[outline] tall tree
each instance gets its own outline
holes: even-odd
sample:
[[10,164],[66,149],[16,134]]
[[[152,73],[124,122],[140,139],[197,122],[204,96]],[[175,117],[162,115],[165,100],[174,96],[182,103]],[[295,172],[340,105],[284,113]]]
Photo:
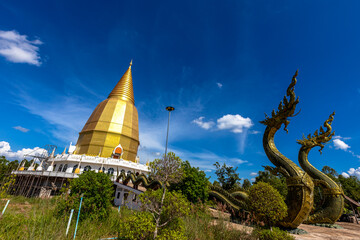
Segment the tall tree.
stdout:
[[205,173],[198,168],[192,167],[188,161],[184,161],[186,162],[182,162],[181,166],[183,173],[183,178],[179,182],[175,184],[171,184],[170,189],[171,191],[175,190],[176,191],[181,191],[184,196],[191,202],[195,203],[199,201],[205,202],[208,198],[208,186],[209,182],[207,177]]
[[217,161],[214,165],[216,168],[217,169],[215,173],[217,175],[219,183],[224,190],[229,190],[234,188],[240,186],[239,180],[240,181],[241,179],[238,173],[236,173],[238,167],[234,168],[231,166],[227,166],[225,163],[221,166]]
[[249,190],[252,185],[251,183],[248,179],[244,179],[244,181],[242,187],[244,190]]
[[155,221],[154,240],[158,236],[158,232],[159,228],[164,227],[172,221],[168,219],[164,219],[164,213],[168,210],[167,206],[170,204],[164,200],[169,199],[171,200],[169,201],[174,203],[178,197],[180,201],[181,200],[176,194],[172,194],[167,198],[166,198],[168,185],[180,182],[183,176],[183,170],[181,167],[182,162],[180,158],[176,156],[173,152],[169,152],[167,155],[160,159],[156,159],[150,163],[150,168],[151,170],[150,175],[151,179],[156,180],[163,183],[163,188],[161,192],[157,191],[146,193],[142,197],[142,204],[145,209],[151,213]]

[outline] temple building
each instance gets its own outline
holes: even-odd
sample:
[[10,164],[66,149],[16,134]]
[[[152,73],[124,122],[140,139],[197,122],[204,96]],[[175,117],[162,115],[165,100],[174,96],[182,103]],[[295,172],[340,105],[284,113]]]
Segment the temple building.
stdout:
[[23,195],[28,197],[35,196],[45,197],[57,194],[62,186],[68,183],[67,179],[76,178],[85,171],[103,172],[108,174],[116,186],[116,191],[115,204],[122,204],[121,197],[128,192],[134,193],[141,193],[141,191],[120,184],[115,181],[117,176],[123,171],[127,173],[131,172],[136,175],[149,173],[149,166],[139,163],[139,158],[137,154],[139,143],[138,113],[135,104],[131,69],[132,61],[130,65],[122,77],[110,93],[107,99],[98,104],[80,132],[78,140],[75,146],[70,145],[68,151],[64,150],[63,154],[54,155],[55,149],[46,157],[37,159],[39,165],[35,168],[36,157],[29,168],[25,169],[24,165],[21,165],[18,170],[13,172],[17,177],[10,193],[17,195]]

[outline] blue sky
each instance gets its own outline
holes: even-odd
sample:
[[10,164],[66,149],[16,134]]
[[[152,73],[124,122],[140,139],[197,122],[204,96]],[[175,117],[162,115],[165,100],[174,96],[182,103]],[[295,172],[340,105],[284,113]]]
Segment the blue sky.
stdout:
[[2,111],[0,134],[0,153],[14,159],[35,148],[54,143],[60,151],[71,142],[75,143],[79,132],[94,108],[106,97],[126,70],[131,59],[136,104],[139,114],[140,142],[139,154],[143,163],[156,157],[164,151],[166,134],[167,114],[165,107],[170,104],[176,108],[171,117],[169,144],[169,149],[207,172],[208,176],[214,176],[214,163],[218,161],[237,167],[242,178],[253,178],[262,165],[272,165],[263,152],[262,136],[265,127],[258,122],[264,119],[264,112],[269,113],[278,106],[295,71],[299,69],[298,83],[294,91],[301,98],[298,107],[302,112],[291,120],[288,134],[280,130],[275,139],[277,146],[283,154],[297,163],[297,156],[300,146],[295,142],[305,134],[313,133],[328,117],[332,111],[336,111],[333,127],[337,140],[327,144],[321,156],[315,149],[309,155],[310,162],[319,169],[326,164],[341,172],[360,177],[360,131],[358,125],[360,92],[359,71],[360,58],[359,1],[249,1],[104,1],[2,1],[0,5],[0,104]]

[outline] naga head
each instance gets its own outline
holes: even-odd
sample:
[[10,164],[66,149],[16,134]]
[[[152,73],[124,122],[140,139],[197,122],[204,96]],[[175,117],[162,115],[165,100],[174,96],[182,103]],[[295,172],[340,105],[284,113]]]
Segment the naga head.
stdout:
[[335,133],[334,130],[332,133],[332,129],[331,125],[334,118],[335,112],[333,112],[325,122],[323,125],[327,130],[325,131],[320,125],[320,132],[319,134],[317,129],[312,137],[310,133],[306,138],[304,135],[302,140],[297,140],[297,142],[303,146],[308,148],[312,148],[317,146],[320,147],[320,151],[319,149],[320,154],[321,154],[325,144],[330,141]]
[[[273,110],[270,118],[265,112],[265,120],[259,122],[265,125],[270,127],[274,127],[278,129],[280,128],[283,123],[284,125],[284,129],[287,133],[288,131],[287,127],[290,122],[287,118],[295,116],[298,114],[294,114],[296,106],[299,102],[299,98],[295,96],[294,90],[297,80],[296,78],[298,74],[298,70],[297,70],[294,75],[290,84],[287,89],[286,96],[284,96],[284,98],[280,103],[277,111]],[[289,100],[286,98],[289,97]]]

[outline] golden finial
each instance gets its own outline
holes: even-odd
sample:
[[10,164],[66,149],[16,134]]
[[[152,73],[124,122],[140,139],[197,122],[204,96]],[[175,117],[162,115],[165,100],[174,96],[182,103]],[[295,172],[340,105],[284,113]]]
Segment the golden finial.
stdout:
[[66,147],[65,147],[63,152],[62,155],[65,155],[66,153]]
[[99,152],[97,156],[100,157],[102,152],[102,148],[101,146]]
[[117,84],[109,95],[108,98],[113,98],[111,97],[118,98],[119,98],[125,101],[128,101],[134,104],[135,103],[134,98],[133,88],[132,77],[131,69],[132,63],[132,59],[129,67]]

